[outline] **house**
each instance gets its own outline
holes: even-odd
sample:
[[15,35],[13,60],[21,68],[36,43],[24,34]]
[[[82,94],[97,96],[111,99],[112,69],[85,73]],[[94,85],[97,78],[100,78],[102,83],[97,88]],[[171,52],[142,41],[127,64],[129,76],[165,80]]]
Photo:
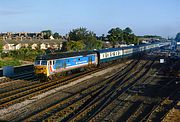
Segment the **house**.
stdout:
[[[53,49],[58,49],[58,45],[56,44],[54,44],[52,45]],[[59,48],[60,48],[60,47],[59,46]]]
[[3,40],[12,40],[13,39],[18,40],[22,40],[29,39],[27,40],[36,39],[43,39],[43,35],[40,31],[40,33],[34,33],[36,32],[32,33],[34,32],[30,33],[26,32],[22,32],[16,33],[8,32],[6,33],[0,33],[0,36],[4,37],[3,38]]
[[54,38],[51,34],[50,39],[50,40],[54,40]]
[[28,48],[27,47],[30,45],[27,43],[22,43],[22,47]]
[[35,43],[31,45],[31,48],[35,50],[36,49],[38,48],[38,44]]
[[40,49],[45,50],[47,49],[47,47],[45,43],[41,43],[43,44],[40,44]]
[[5,44],[3,47],[3,51],[6,52],[13,50],[15,50],[15,44]]
[[2,42],[3,46],[3,52],[7,52],[13,50],[17,49],[16,48],[16,44],[17,46],[18,42],[10,40],[6,40]]
[[47,47],[47,48],[51,48],[52,47],[48,42]]
[[22,44],[20,43],[16,45],[15,46],[15,50],[19,50],[22,46]]
[[62,47],[63,42],[67,40],[60,39],[56,40],[57,39],[52,40],[46,39],[48,40],[42,39],[44,40],[39,39],[23,40],[17,40],[13,39],[15,40],[3,40],[3,50],[7,52],[8,51],[13,50],[17,50],[21,48],[22,47],[26,47],[24,48],[31,47],[33,49],[37,49],[38,47],[43,50],[45,50],[49,48],[54,49],[61,49]]

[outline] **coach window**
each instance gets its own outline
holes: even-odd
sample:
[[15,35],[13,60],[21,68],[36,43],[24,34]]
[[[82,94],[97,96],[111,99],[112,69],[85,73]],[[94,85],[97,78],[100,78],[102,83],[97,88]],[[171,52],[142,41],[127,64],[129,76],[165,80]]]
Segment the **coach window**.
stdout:
[[121,55],[121,52],[119,50],[118,55]]
[[53,61],[53,66],[55,63],[55,61]]
[[105,54],[103,54],[103,58],[105,58]]
[[113,56],[115,56],[115,52],[113,52]]

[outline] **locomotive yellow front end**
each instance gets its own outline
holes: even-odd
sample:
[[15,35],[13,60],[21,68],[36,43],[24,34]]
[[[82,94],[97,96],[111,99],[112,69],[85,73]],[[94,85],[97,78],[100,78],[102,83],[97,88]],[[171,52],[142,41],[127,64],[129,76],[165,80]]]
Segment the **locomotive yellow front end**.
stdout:
[[45,75],[46,77],[47,73],[47,67],[45,66],[35,66],[34,69],[35,69],[35,73],[36,75],[41,74]]
[[46,80],[48,74],[47,67],[47,61],[43,60],[36,60],[34,66],[34,71],[37,77],[41,80]]

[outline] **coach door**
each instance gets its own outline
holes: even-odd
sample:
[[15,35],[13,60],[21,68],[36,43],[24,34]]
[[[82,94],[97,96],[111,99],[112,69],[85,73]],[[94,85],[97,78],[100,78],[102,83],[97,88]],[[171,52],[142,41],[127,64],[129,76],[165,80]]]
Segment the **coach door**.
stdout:
[[50,62],[49,60],[49,65],[52,66],[54,65],[54,61],[52,59]]
[[53,64],[54,66],[54,61],[52,60],[50,60],[48,64],[50,69],[50,72],[53,72],[54,71]]

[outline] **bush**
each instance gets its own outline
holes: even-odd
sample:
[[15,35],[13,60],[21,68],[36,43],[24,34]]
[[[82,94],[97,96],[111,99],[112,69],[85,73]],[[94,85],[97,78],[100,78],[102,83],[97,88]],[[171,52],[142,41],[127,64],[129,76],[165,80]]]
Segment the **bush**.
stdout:
[[6,57],[15,59],[20,60],[29,61],[34,62],[34,58],[35,59],[37,55],[43,54],[46,52],[42,50],[35,50],[28,48],[20,48],[22,49],[10,51],[9,53],[4,53],[2,54],[2,58],[8,58]]
[[16,66],[21,65],[21,62],[19,60],[15,59],[11,60],[9,59],[7,60],[0,60],[0,68],[2,68],[4,66]]

